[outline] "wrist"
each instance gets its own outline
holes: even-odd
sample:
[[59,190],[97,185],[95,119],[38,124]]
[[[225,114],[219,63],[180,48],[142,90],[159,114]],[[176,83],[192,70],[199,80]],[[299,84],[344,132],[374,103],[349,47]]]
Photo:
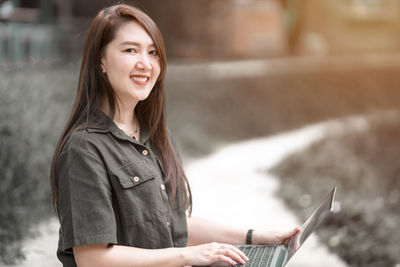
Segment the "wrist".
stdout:
[[250,229],[247,231],[246,238],[246,244],[249,245],[254,244],[253,237],[253,235],[254,229]]
[[190,261],[191,263],[190,257],[188,252],[189,248],[190,247],[184,247],[180,248],[176,248],[178,251],[178,256],[182,265],[182,266],[186,266],[191,265]]

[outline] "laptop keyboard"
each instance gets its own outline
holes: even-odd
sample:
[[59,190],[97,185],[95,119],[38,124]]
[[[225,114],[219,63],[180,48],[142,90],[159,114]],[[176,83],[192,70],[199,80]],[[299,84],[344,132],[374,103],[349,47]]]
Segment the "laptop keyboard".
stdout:
[[[240,250],[244,252],[249,259],[249,261],[242,265],[243,264],[234,265],[236,266],[255,267],[266,267],[271,266],[274,254],[277,248],[276,246],[264,246],[256,245],[258,246],[244,245],[241,245],[237,246]],[[277,266],[281,266],[284,260],[285,256],[286,255],[280,255],[281,261],[281,265],[277,265]]]
[[[237,245],[235,246],[244,252],[249,259],[249,261],[244,264],[230,265],[225,262],[221,262],[215,263],[210,266],[215,267],[283,267],[285,263],[287,254],[286,250],[282,249],[281,246],[257,245]],[[198,266],[192,266],[195,267],[200,267]]]

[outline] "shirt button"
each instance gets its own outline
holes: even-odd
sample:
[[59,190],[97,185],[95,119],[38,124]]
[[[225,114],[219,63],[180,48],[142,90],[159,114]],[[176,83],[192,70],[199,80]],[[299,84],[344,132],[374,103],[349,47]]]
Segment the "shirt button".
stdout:
[[147,151],[146,149],[142,151],[142,154],[145,156],[147,156],[149,152],[148,153],[148,149]]
[[136,175],[133,179],[133,180],[135,183],[139,182],[140,178],[137,176]]
[[161,189],[164,190],[165,190],[165,185],[163,184],[161,184]]

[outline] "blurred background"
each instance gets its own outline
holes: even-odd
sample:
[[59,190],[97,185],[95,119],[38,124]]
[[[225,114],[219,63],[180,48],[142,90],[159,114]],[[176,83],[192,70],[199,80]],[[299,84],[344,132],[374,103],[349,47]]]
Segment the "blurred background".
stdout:
[[[183,158],[189,161],[205,156],[225,144],[257,137],[265,137],[326,120],[341,120],[349,116],[361,116],[369,125],[362,131],[347,131],[340,135],[328,135],[305,150],[291,155],[273,169],[282,182],[279,195],[298,216],[303,217],[309,213],[310,201],[296,202],[310,195],[317,196],[331,185],[337,185],[341,193],[342,213],[329,220],[318,232],[321,240],[350,266],[400,267],[398,248],[400,233],[397,227],[400,221],[400,124],[399,118],[400,90],[400,0],[143,0],[123,2],[133,4],[145,10],[161,28],[166,45],[168,58],[167,93],[168,123],[180,147]],[[0,264],[20,264],[24,259],[23,239],[37,236],[37,227],[53,217],[49,184],[49,167],[53,150],[71,110],[76,90],[82,46],[91,20],[102,7],[121,1],[102,0],[90,1],[66,0],[0,0],[0,250]]]

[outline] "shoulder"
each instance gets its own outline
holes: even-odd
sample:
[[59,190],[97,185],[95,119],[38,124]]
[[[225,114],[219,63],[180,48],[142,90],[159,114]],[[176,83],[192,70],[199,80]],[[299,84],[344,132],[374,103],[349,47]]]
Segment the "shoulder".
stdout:
[[85,151],[94,152],[98,151],[97,147],[103,142],[101,137],[105,135],[103,134],[99,134],[94,132],[90,132],[85,129],[78,129],[80,130],[75,130],[69,137],[66,142],[63,148],[63,152],[72,151]]
[[[107,173],[106,166],[100,151],[93,140],[92,135],[85,130],[76,130],[69,137],[62,149],[57,161],[56,170],[56,175],[60,181],[60,179],[66,181],[70,178],[84,176],[88,178],[93,178],[106,177]],[[65,179],[65,177],[69,178]]]
[[90,133],[83,129],[81,130],[76,130],[69,136],[64,145],[60,154],[59,160],[62,161],[67,160],[71,165],[71,162],[81,161],[85,158],[89,157],[94,160],[96,159],[100,160],[101,156],[99,152],[102,151],[98,149],[98,137],[94,134]]

